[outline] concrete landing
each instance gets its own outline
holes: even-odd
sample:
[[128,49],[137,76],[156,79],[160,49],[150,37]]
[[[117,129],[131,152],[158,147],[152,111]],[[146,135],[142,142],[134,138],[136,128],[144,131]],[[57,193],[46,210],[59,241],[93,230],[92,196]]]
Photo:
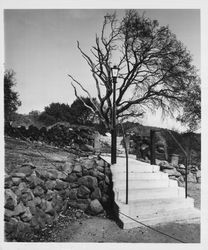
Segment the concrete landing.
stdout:
[[[127,229],[140,226],[135,220],[137,220],[148,225],[154,225],[160,223],[172,222],[178,220],[185,220],[200,219],[200,210],[194,209],[194,201],[191,197],[185,198],[185,188],[179,187],[177,181],[169,179],[168,174],[161,172],[159,166],[153,165],[130,158],[128,162],[129,176],[128,181],[129,185],[128,196],[128,204],[125,204],[126,200],[126,159],[123,157],[117,157],[117,163],[111,166],[113,184],[114,198],[115,203],[114,208],[117,214],[119,224],[122,228]],[[110,164],[110,156],[105,155],[101,157]]]

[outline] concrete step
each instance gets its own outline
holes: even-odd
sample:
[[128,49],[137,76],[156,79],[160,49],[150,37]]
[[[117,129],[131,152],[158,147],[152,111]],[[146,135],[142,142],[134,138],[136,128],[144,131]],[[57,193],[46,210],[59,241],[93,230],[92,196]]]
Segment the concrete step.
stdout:
[[[149,199],[160,199],[169,198],[177,198],[181,197],[181,198],[185,197],[185,189],[180,187],[170,187],[164,188],[152,188],[146,189],[148,188],[142,189],[140,189],[136,188],[132,190],[132,189],[129,190],[128,195],[129,201],[133,201]],[[125,187],[121,189],[118,189],[114,188],[115,197],[115,201],[125,202],[126,198],[126,191]]]
[[148,218],[150,214],[153,215],[166,213],[169,211],[177,209],[186,209],[191,208],[191,210],[194,206],[194,201],[192,198],[188,197],[186,198],[176,198],[156,199],[152,199],[135,201],[131,201],[127,204],[119,202],[116,202],[116,204],[119,208],[119,212],[121,212],[132,217],[143,218]]
[[[139,161],[132,158],[129,158],[128,162],[129,168],[128,167],[129,173],[132,172],[153,172],[158,172],[160,171],[160,167],[157,165],[151,165],[148,163]],[[125,172],[126,170],[125,158],[122,157],[118,157],[117,159],[117,163],[112,165],[111,166],[111,171],[116,174],[118,172]],[[110,164],[111,164],[111,158],[110,156],[102,155],[101,158]]]
[[[128,184],[128,186],[129,190],[138,189],[150,189],[154,188],[171,187],[178,187],[178,185],[177,181],[173,180],[169,180],[168,178],[164,178],[162,179],[129,179]],[[117,190],[121,190],[126,188],[126,179],[120,179],[118,180],[113,180],[114,186]]]
[[149,226],[153,226],[160,223],[179,222],[177,223],[189,221],[194,220],[200,221],[200,210],[194,208],[188,209],[177,209],[169,211],[166,213],[159,213],[155,215],[149,214],[149,216],[144,218],[140,217],[141,218],[135,217],[131,218],[135,219],[133,220],[125,216],[121,214],[119,216],[119,222],[120,226],[124,229],[130,229],[132,228],[144,226],[135,221],[134,220],[136,220]]
[[[128,179],[131,180],[169,180],[168,175],[167,173],[159,172],[151,173],[153,172],[145,172],[147,173],[139,172],[129,172],[128,175]],[[126,180],[126,171],[119,171],[121,172],[117,172],[112,176],[113,180],[118,181],[122,180]]]

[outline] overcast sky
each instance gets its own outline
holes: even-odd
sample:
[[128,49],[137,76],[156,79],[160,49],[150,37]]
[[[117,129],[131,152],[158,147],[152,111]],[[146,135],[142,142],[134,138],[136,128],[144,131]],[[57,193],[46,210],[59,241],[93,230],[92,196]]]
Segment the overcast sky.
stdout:
[[[73,90],[70,84],[70,80],[67,76],[68,72],[85,85],[90,91],[95,94],[93,80],[90,74],[89,69],[79,52],[76,46],[76,41],[79,40],[80,44],[84,51],[88,52],[94,43],[95,34],[100,32],[102,25],[104,15],[108,12],[113,12],[113,10],[5,10],[4,14],[5,36],[5,69],[13,69],[16,73],[17,84],[16,89],[19,93],[22,104],[18,111],[20,113],[27,113],[33,110],[43,111],[44,107],[48,105],[52,102],[66,103],[71,104],[75,98]],[[200,14],[199,10],[145,10],[146,16],[159,21],[160,25],[169,25],[170,30],[176,34],[177,38],[183,42],[193,56],[193,64],[200,70]],[[163,121],[163,125],[159,117],[149,115],[143,121],[144,124],[154,125],[171,128],[179,126],[173,120]],[[116,10],[119,17],[123,16],[124,10]],[[142,14],[144,10],[137,10]]]

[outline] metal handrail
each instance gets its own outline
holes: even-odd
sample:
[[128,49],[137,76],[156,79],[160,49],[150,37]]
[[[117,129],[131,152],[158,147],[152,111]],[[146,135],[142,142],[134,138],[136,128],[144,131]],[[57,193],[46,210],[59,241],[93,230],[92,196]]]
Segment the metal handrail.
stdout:
[[128,151],[126,142],[126,138],[124,129],[122,123],[121,124],[122,132],[124,144],[125,153],[126,157],[126,204],[128,204]]
[[[188,157],[186,152],[182,145],[181,145],[172,133],[167,129],[164,130],[167,131],[171,136],[176,143],[179,147],[183,153],[185,157],[185,198],[187,198],[188,194],[187,195],[188,191],[187,179],[188,171]],[[159,132],[162,130],[154,130],[154,132]]]
[[182,146],[174,136],[171,132],[172,131],[167,130],[168,132],[174,140],[176,143],[178,145],[185,156],[185,198],[187,198],[188,194],[187,195],[188,190],[187,183],[188,167],[188,158],[187,154],[185,150]]

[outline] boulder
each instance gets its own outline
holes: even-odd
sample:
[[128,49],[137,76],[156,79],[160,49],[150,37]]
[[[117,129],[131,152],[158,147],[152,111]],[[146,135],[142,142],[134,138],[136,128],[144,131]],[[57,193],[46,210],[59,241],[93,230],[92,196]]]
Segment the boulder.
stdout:
[[33,175],[29,177],[27,177],[28,184],[29,182],[29,187],[33,189],[34,188],[39,185],[42,186],[44,183],[44,181],[38,177]]
[[103,208],[100,202],[96,199],[92,201],[91,201],[89,206],[89,210],[91,214],[96,215],[102,212],[103,212]]
[[53,169],[49,169],[48,172],[48,176],[47,177],[52,180],[56,180],[58,177],[58,170]]
[[86,186],[82,185],[78,188],[77,195],[77,197],[80,198],[88,198],[91,191]]
[[104,173],[105,169],[103,168],[105,167],[97,166],[97,170],[102,173]]
[[87,175],[89,176],[84,176],[79,179],[78,182],[80,185],[83,185],[87,187],[91,190],[94,190],[98,185],[97,179],[94,177]]
[[174,168],[171,164],[166,161],[161,161],[159,164],[159,165],[161,168],[161,170],[166,169],[174,169]]
[[89,175],[89,173],[88,169],[83,168],[82,173],[83,176]]
[[10,210],[5,208],[4,211],[4,219],[5,221],[9,221],[11,217],[15,215],[14,212],[15,211]]
[[67,188],[68,187],[68,183],[65,182],[61,180],[57,179],[56,182],[55,189],[58,190],[62,190]]
[[21,192],[22,190],[27,188],[27,184],[25,182],[21,182],[18,187],[18,188]]
[[67,179],[68,175],[68,174],[64,172],[58,171],[58,175],[57,178],[61,180],[65,180],[64,181]]
[[92,192],[91,197],[92,200],[96,199],[100,200],[102,196],[101,193],[100,189],[97,187],[98,188],[94,188],[96,189]]
[[48,190],[45,196],[45,199],[49,201],[51,201],[54,195],[54,192],[52,190]]
[[84,211],[86,211],[88,208],[91,200],[89,199],[79,199],[76,201],[77,205],[76,204],[77,208],[78,208]]
[[36,196],[43,197],[44,195],[44,189],[40,186],[36,186],[34,190],[33,191],[34,195]]
[[179,169],[185,169],[185,166],[183,164],[179,164]]
[[175,169],[164,169],[163,172],[168,173],[168,176],[173,176],[177,177],[181,176],[181,173],[179,172],[174,168]]
[[67,172],[65,173],[70,174],[72,172],[73,168],[73,163],[71,162],[65,162],[65,163],[62,167],[64,172]]
[[97,167],[98,167],[104,170],[105,165],[105,161],[101,159],[97,159],[99,160],[96,160]]
[[66,179],[69,183],[73,183],[77,181],[78,179],[78,178],[76,174],[77,173],[71,173],[71,175],[70,173]]
[[89,170],[90,169],[94,168],[96,166],[95,161],[94,159],[89,159],[85,161],[82,163],[82,165],[83,167]]
[[29,207],[26,207],[26,210],[21,216],[22,221],[27,222],[31,220],[32,219],[32,215]]
[[38,206],[41,204],[41,199],[38,195],[38,197],[35,197],[34,200],[35,205]]
[[31,200],[27,202],[26,206],[30,208],[30,211],[32,215],[35,215],[36,213],[36,205],[34,200]]
[[47,213],[51,215],[54,215],[55,212],[53,206],[52,207],[52,202],[50,201],[45,201],[45,210],[44,208],[45,213]]
[[19,173],[12,173],[12,177],[17,177],[23,179],[26,177],[26,174],[21,172]]
[[36,167],[33,163],[30,162],[22,164],[22,167],[30,167],[31,169],[35,169]]
[[14,172],[17,173],[24,173],[26,177],[30,176],[33,172],[34,167],[33,169],[30,165],[24,165],[26,164],[22,165],[19,169]]
[[78,173],[82,172],[82,168],[80,164],[76,164],[73,169],[73,172]]
[[190,172],[187,176],[187,180],[188,182],[192,182],[196,183],[197,181],[196,176],[194,174]]
[[54,216],[49,215],[51,214],[46,214],[46,217],[45,217],[47,225],[52,225],[54,222]]
[[5,189],[5,203],[4,207],[7,209],[14,210],[14,209],[17,204],[17,196],[13,191],[9,189]]
[[14,211],[14,215],[17,216],[22,214],[26,212],[26,208],[22,202],[21,202],[15,207]]
[[18,186],[21,182],[22,181],[21,178],[17,177],[12,177],[12,179],[13,185]]
[[74,188],[74,189],[69,190],[68,197],[70,200],[74,200],[78,197],[77,196],[78,189]]
[[24,189],[20,192],[22,193],[21,196],[21,201],[22,201],[25,206],[27,202],[28,201],[35,199],[34,198],[34,196],[31,190],[27,188],[25,189]]
[[45,186],[47,190],[51,190],[55,189],[56,183],[56,181],[54,180],[49,180],[45,182]]
[[46,180],[48,179],[48,171],[44,169],[40,169],[36,170],[36,175],[40,178]]

